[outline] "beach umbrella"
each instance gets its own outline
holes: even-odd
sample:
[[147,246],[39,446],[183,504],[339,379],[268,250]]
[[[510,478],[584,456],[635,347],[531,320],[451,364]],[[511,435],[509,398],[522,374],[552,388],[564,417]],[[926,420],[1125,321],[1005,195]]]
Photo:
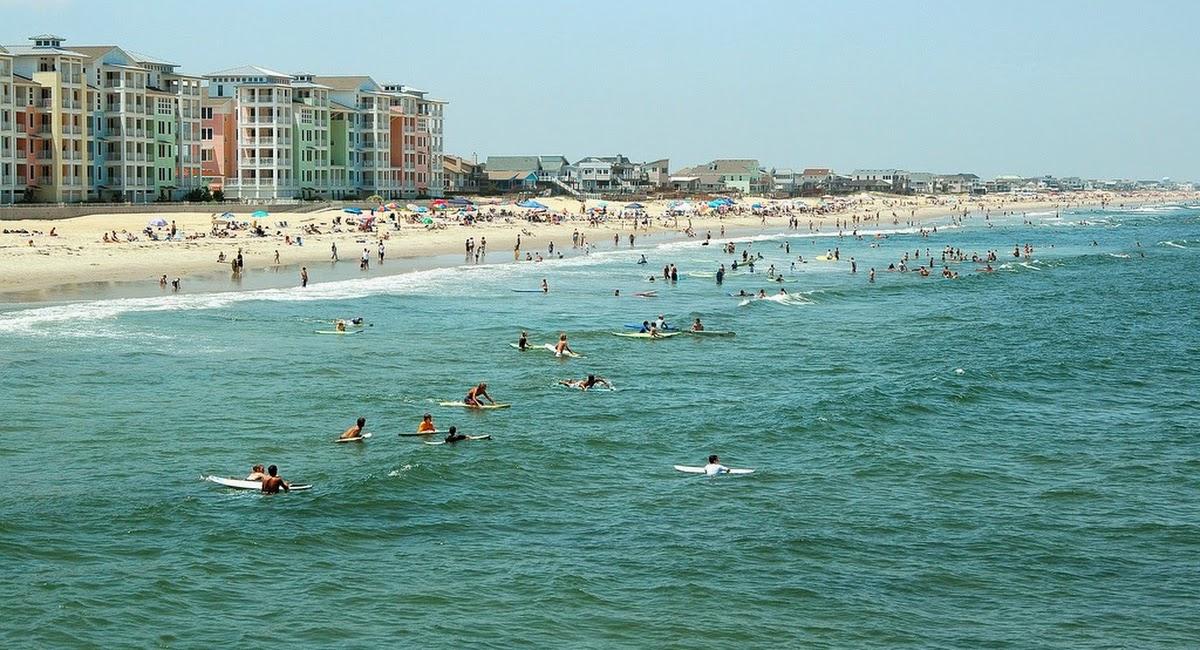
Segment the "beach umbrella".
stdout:
[[343,208],[343,212],[350,214],[357,215],[361,215],[363,209],[354,207]]
[[527,199],[517,204],[519,207],[537,209],[547,209],[547,206],[535,200]]
[[470,200],[464,197],[453,197],[449,202],[450,204],[463,206],[473,204]]
[[251,218],[256,219],[261,219],[266,218],[270,215],[267,211],[263,210],[256,210],[251,214]]
[[643,204],[637,203],[638,202],[633,202],[623,206],[627,209],[640,209],[644,208]]
[[228,211],[221,214],[219,218],[228,220],[232,220],[236,219],[236,215],[233,213]]
[[167,224],[166,220],[160,217],[149,220],[149,226],[155,227],[159,227],[166,226]]

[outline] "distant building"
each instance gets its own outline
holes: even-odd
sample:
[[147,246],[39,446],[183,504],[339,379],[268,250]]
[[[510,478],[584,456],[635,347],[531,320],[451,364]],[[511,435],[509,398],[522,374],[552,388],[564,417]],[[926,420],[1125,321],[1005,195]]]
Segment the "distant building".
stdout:
[[977,175],[968,173],[940,175],[935,177],[935,185],[939,193],[962,194],[971,193],[973,187],[980,180]]
[[480,192],[483,186],[484,178],[481,165],[457,156],[446,154],[443,158],[443,170],[445,193],[450,194],[475,193]]
[[914,172],[909,174],[909,189],[916,194],[931,194],[937,191],[935,174],[926,172]]
[[897,169],[857,169],[850,173],[853,189],[857,191],[879,191],[900,194],[905,194],[910,192],[909,182],[910,176],[909,172]]
[[745,194],[759,194],[768,192],[772,189],[766,173],[760,168],[757,159],[719,159],[706,164],[678,170],[672,175],[671,182],[673,187],[677,185],[675,178],[685,178],[696,177],[699,191],[735,192]]

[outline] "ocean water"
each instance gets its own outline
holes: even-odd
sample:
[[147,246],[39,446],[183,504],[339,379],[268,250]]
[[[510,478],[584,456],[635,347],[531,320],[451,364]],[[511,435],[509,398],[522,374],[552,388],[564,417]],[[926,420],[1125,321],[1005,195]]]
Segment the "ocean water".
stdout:
[[[1169,206],[1015,218],[971,219],[928,236],[900,232],[878,242],[765,231],[733,240],[765,257],[753,275],[730,276],[724,286],[685,275],[731,259],[693,240],[532,264],[496,264],[347,279],[310,286],[0,306],[0,647],[184,647],[274,644],[283,647],[1086,647],[1195,648],[1200,641],[1200,208]],[[1001,254],[994,274],[957,263],[958,281],[882,272],[902,252],[946,247]],[[316,485],[312,491],[273,496],[228,490],[199,480],[200,474],[243,475],[253,463],[278,464],[285,479]],[[734,338],[639,340],[609,334],[660,313],[679,323],[701,315],[710,329],[736,330]],[[492,441],[433,447],[404,436],[428,410],[440,426],[493,435]],[[481,380],[512,409],[479,413],[439,407]],[[785,270],[791,299],[744,303],[727,292],[758,289],[769,263]],[[521,328],[542,344],[564,330],[584,360],[510,349]],[[676,473],[672,464],[701,464],[710,452],[753,476],[709,478]],[[315,336],[332,318],[358,315],[372,323],[361,336]],[[593,372],[612,379],[619,390],[582,393],[555,384]],[[331,443],[359,415],[376,436],[362,445]],[[811,262],[789,269],[795,254],[813,257],[836,245],[860,264]],[[685,274],[675,286],[644,279],[671,262]],[[1031,260],[1012,259],[1015,244],[1035,245]],[[535,287],[545,277],[550,295],[511,292]],[[654,287],[657,299],[629,295]]]

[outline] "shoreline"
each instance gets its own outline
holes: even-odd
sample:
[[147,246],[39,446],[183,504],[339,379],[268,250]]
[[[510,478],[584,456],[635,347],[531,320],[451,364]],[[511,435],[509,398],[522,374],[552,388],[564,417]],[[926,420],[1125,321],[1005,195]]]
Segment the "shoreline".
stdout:
[[[140,298],[158,293],[158,277],[180,278],[183,290],[248,290],[298,285],[300,266],[309,266],[310,284],[354,278],[393,274],[465,264],[464,242],[468,237],[488,239],[489,250],[483,263],[508,262],[518,236],[521,241],[520,256],[545,251],[550,242],[567,253],[574,229],[585,235],[597,253],[613,249],[612,235],[621,235],[621,249],[626,247],[628,234],[635,233],[637,244],[689,239],[684,228],[690,222],[697,239],[724,226],[728,234],[795,233],[798,237],[807,234],[810,220],[822,235],[836,231],[839,220],[879,213],[879,222],[863,221],[857,228],[885,231],[927,226],[956,214],[1014,213],[1103,207],[1133,207],[1197,200],[1197,193],[1149,193],[1137,196],[1115,196],[1094,192],[1071,200],[1004,201],[1004,197],[977,197],[972,201],[931,202],[923,198],[863,195],[840,209],[818,214],[796,213],[801,229],[787,231],[787,215],[744,214],[679,216],[676,225],[664,223],[665,201],[647,205],[646,215],[652,219],[652,227],[633,230],[628,220],[590,224],[579,216],[578,200],[549,199],[556,213],[566,216],[559,224],[526,221],[517,210],[507,220],[466,226],[455,224],[432,230],[408,225],[380,232],[327,232],[334,217],[348,216],[339,211],[277,216],[289,225],[276,229],[272,217],[268,237],[207,238],[179,241],[140,241],[129,243],[103,243],[95,234],[116,230],[135,232],[146,226],[147,214],[92,215],[68,220],[5,221],[4,228],[46,232],[55,227],[59,235],[0,234],[0,303],[35,303],[94,298],[98,293]],[[196,232],[213,224],[208,214],[153,215],[177,223],[181,232]],[[246,273],[233,277],[228,264],[216,262],[219,252],[232,259],[240,246],[245,251]],[[785,204],[813,206],[813,201],[749,199],[773,210]],[[356,263],[364,247],[371,255],[370,270],[363,272]],[[378,267],[377,246],[383,236],[386,264]],[[300,227],[318,224],[323,234],[303,235]],[[304,246],[285,245],[285,238],[303,237]],[[330,244],[337,244],[340,262],[331,262]],[[513,210],[507,206],[481,206],[482,214],[491,209]],[[280,264],[274,264],[274,251],[278,249]],[[279,274],[286,274],[290,281],[280,281]]]

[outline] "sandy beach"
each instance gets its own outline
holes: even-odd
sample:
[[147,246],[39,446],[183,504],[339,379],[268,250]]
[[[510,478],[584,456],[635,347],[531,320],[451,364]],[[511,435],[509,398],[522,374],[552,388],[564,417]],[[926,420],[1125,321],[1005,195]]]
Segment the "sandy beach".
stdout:
[[[365,247],[375,262],[380,241],[389,259],[463,253],[465,239],[486,240],[489,262],[511,257],[519,236],[522,253],[544,251],[551,241],[559,250],[570,246],[572,232],[578,230],[601,251],[613,246],[613,233],[621,233],[624,247],[634,219],[621,218],[622,204],[559,198],[542,198],[548,210],[538,213],[557,222],[530,220],[534,212],[498,199],[478,206],[476,222],[465,226],[456,211],[433,212],[433,226],[421,222],[426,215],[398,212],[393,222],[384,211],[371,230],[360,230],[342,210],[274,214],[258,221],[251,219],[251,208],[243,206],[235,210],[236,230],[227,230],[228,221],[215,213],[101,214],[62,220],[0,220],[0,280],[0,292],[23,292],[97,281],[143,281],[155,284],[162,275],[183,278],[230,269],[229,262],[241,248],[247,271],[329,261],[335,244],[342,264],[356,264]],[[646,202],[643,211],[653,224],[638,229],[637,237],[686,232],[689,224],[697,237],[721,229],[746,229],[764,225],[783,229],[790,215],[799,219],[804,232],[810,222],[824,233],[836,228],[839,221],[856,217],[878,219],[878,227],[927,222],[964,211],[996,214],[1046,211],[1107,204],[1113,207],[1196,200],[1197,193],[1126,193],[1082,192],[1065,195],[957,197],[903,197],[862,194],[824,203],[818,199],[741,199],[735,209],[720,213],[712,209],[670,215],[668,201]],[[150,221],[162,219],[167,225],[151,229],[158,242],[145,233]],[[267,236],[254,236],[249,228],[260,222]],[[320,270],[310,270],[311,282],[321,282]],[[177,230],[177,239],[167,240],[172,222]],[[229,236],[214,236],[214,229]],[[104,240],[115,232],[115,241]]]

